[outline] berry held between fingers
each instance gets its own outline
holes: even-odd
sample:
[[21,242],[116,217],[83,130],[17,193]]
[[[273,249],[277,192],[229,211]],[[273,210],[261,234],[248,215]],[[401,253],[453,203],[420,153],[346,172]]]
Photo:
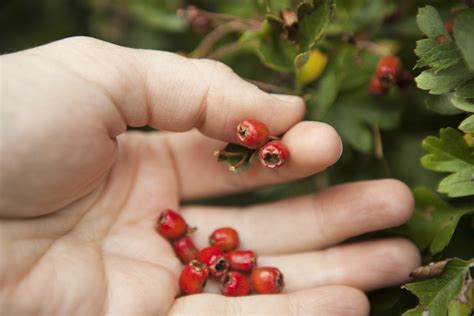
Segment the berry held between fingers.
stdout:
[[259,159],[262,165],[268,168],[277,168],[281,166],[288,158],[289,152],[287,148],[280,140],[274,140],[267,143],[259,149]]
[[226,254],[227,261],[229,262],[230,269],[245,272],[249,272],[256,266],[257,260],[256,256],[254,252],[250,250],[235,250]]
[[252,149],[256,149],[266,143],[270,137],[270,133],[268,128],[263,122],[253,119],[247,119],[240,122],[237,127],[236,131],[237,141],[242,145],[248,148]]
[[167,209],[160,215],[157,222],[156,229],[162,236],[168,239],[174,239],[178,238],[182,236],[187,232],[188,226],[185,221],[183,217],[179,214],[170,209]]
[[228,269],[229,265],[225,257],[225,253],[219,248],[214,246],[210,246],[203,249],[198,253],[198,260],[208,266],[211,276],[218,278],[222,277],[226,273]]
[[187,264],[188,263],[192,260],[196,259],[198,252],[199,252],[190,236],[185,236],[180,238],[173,241],[173,248],[175,252],[175,253],[183,264]]
[[239,296],[248,295],[250,292],[250,284],[246,277],[242,274],[238,272],[228,272],[222,277],[221,282],[221,291],[223,295],[230,296]]
[[261,267],[253,270],[250,276],[251,283],[253,288],[257,293],[262,294],[271,294],[280,293],[284,286],[283,275],[280,270],[274,267]]
[[208,267],[204,264],[196,260],[192,260],[189,264],[185,266],[181,273],[179,280],[179,284],[181,291],[185,294],[194,294],[201,293],[207,281],[209,275],[209,271]]
[[221,249],[226,252],[233,250],[237,248],[239,243],[239,236],[236,230],[230,227],[224,227],[215,230],[209,237],[209,242],[211,246],[215,246]]

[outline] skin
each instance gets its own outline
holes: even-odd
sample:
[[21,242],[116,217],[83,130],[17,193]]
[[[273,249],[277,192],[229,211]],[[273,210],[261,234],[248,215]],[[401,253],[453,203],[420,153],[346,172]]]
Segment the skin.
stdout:
[[[72,38],[17,53],[1,56],[0,227],[0,315],[237,315],[255,314],[368,315],[368,301],[363,291],[401,283],[420,260],[416,248],[405,239],[389,239],[339,245],[342,241],[360,234],[403,224],[412,215],[413,199],[408,188],[397,180],[383,180],[344,184],[312,195],[244,208],[189,206],[180,209],[186,220],[199,228],[194,237],[199,249],[207,245],[209,234],[218,227],[231,226],[239,231],[242,249],[254,249],[259,255],[259,265],[277,265],[284,273],[286,286],[282,294],[230,298],[208,293],[177,298],[180,264],[169,243],[153,231],[155,220],[164,208],[178,209],[182,200],[220,195],[288,181],[320,172],[336,162],[342,151],[340,138],[332,127],[320,122],[301,122],[305,106],[299,97],[268,95],[241,79],[227,67],[214,61],[187,59],[171,53],[129,49],[88,38]],[[273,136],[285,133],[283,140],[292,154],[286,165],[278,170],[265,169],[256,164],[246,173],[233,175],[211,153],[233,139],[234,127],[244,118],[255,118],[267,123]],[[163,132],[125,132],[127,126],[138,127],[147,124]],[[213,292],[212,283],[206,290]]]

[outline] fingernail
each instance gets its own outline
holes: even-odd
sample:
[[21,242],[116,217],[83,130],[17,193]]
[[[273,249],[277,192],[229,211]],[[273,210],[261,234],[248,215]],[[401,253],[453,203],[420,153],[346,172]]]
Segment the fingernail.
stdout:
[[296,103],[303,103],[303,101],[301,97],[292,95],[278,94],[270,94],[273,96],[285,102]]

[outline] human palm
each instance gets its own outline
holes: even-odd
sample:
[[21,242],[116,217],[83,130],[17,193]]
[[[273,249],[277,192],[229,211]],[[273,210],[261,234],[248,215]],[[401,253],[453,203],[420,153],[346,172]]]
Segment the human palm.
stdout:
[[[305,110],[300,98],[268,95],[240,79],[227,68],[211,61],[191,60],[168,53],[132,50],[85,38],[77,38],[2,57],[2,110],[0,230],[0,314],[89,315],[146,315],[151,314],[212,315],[238,314],[363,315],[368,313],[367,300],[361,291],[401,283],[420,259],[414,245],[400,238],[339,245],[342,241],[360,234],[401,224],[410,217],[413,201],[408,189],[396,180],[368,181],[337,186],[314,195],[244,208],[194,206],[180,207],[180,201],[241,191],[303,177],[322,171],[338,159],[341,150],[339,137],[331,127],[318,122],[299,122]],[[259,255],[259,265],[273,265],[282,269],[286,284],[283,294],[229,298],[211,293],[180,297],[177,280],[181,267],[168,242],[154,231],[154,224],[160,212],[166,208],[179,209],[191,225],[199,227],[194,237],[199,248],[205,246],[210,232],[220,226],[234,226],[241,234],[241,247],[255,250]],[[291,153],[290,161],[278,170],[268,170],[255,165],[247,173],[231,174],[211,154],[233,138],[234,126],[243,118],[258,118],[267,123],[273,134],[285,134],[283,138]],[[124,132],[127,126],[143,126],[148,124],[159,129],[184,133],[152,132]]]

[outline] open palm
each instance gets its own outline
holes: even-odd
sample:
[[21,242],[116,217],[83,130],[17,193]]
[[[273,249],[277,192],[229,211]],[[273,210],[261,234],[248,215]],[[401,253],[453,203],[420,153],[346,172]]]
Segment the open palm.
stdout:
[[[204,60],[192,60],[167,53],[128,49],[87,38],[74,38],[15,54],[2,56],[2,109],[0,231],[0,314],[115,315],[181,314],[186,315],[278,315],[364,315],[368,313],[367,299],[361,291],[401,283],[419,260],[417,251],[409,241],[398,239],[363,242],[337,246],[340,242],[363,233],[398,225],[410,218],[413,202],[409,190],[397,180],[384,180],[345,184],[314,195],[241,209],[197,206],[179,207],[181,200],[231,193],[308,176],[325,169],[339,158],[341,148],[338,134],[326,124],[314,122],[299,122],[304,112],[303,102],[297,97],[268,95],[242,80],[221,64]],[[157,216],[165,208],[180,209],[187,221],[198,228],[194,238],[199,248],[205,246],[210,232],[219,226],[233,226],[240,232],[242,248],[254,249],[259,255],[259,264],[278,266],[285,275],[286,286],[283,294],[229,298],[211,293],[176,298],[179,293],[177,278],[181,267],[169,244],[153,230]],[[243,118],[256,118],[266,122],[274,135],[281,134],[292,155],[287,164],[276,172],[254,165],[247,173],[233,175],[217,162],[211,153],[233,139],[234,126]],[[127,126],[143,126],[148,124],[161,130],[185,133],[151,132],[125,132]]]

